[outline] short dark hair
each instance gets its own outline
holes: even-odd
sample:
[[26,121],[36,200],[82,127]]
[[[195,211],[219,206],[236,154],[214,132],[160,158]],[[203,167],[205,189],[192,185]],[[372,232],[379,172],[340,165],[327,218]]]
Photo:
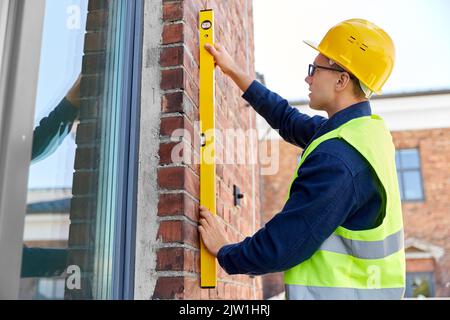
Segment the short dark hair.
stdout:
[[364,92],[361,87],[360,82],[356,77],[352,75],[350,78],[353,85],[353,94],[354,94],[356,98],[366,98],[366,96]]
[[364,92],[361,87],[359,80],[350,72],[334,61],[330,59],[329,60],[329,64],[331,65],[335,64],[344,72],[348,73],[353,86],[353,93],[356,98],[366,98],[366,96]]

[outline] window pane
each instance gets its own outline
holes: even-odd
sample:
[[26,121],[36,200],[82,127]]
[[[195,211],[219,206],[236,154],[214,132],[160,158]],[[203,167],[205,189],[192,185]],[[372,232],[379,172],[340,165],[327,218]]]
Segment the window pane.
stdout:
[[25,225],[20,299],[111,299],[113,284],[113,256],[117,237],[116,233],[117,205],[120,196],[118,192],[118,178],[121,171],[119,157],[126,150],[122,139],[124,123],[123,82],[125,19],[127,6],[125,1],[113,0],[47,0],[37,99],[36,103],[32,158],[29,175],[29,184]]
[[406,284],[405,297],[410,298],[416,298],[435,297],[435,281],[433,272],[408,272],[406,275]]
[[400,151],[396,151],[395,153],[395,157],[396,167],[397,169],[401,169],[400,156]]
[[419,155],[419,153],[417,149],[404,149],[406,150],[401,150],[400,154],[401,158],[401,168],[404,169],[416,169],[420,168]]
[[398,180],[399,184],[399,188],[401,199],[402,200],[404,200],[403,186],[402,179],[403,179],[402,174],[401,172],[397,172]]
[[423,199],[423,195],[421,181],[420,172],[416,171],[407,171],[403,173],[404,182],[405,200],[418,200]]

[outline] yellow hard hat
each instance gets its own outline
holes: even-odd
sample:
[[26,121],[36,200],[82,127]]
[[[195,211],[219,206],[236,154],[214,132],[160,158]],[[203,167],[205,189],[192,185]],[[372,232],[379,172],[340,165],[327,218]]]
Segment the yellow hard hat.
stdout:
[[395,47],[393,41],[387,33],[375,24],[363,19],[350,19],[337,24],[331,28],[324,37],[318,46],[309,40],[304,42],[341,66],[354,75],[367,87],[378,94],[381,94],[381,89],[391,74],[395,60]]

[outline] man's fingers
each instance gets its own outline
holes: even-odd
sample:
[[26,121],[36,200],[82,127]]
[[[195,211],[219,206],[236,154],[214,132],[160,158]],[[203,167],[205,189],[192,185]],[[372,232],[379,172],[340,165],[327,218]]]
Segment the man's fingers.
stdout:
[[216,217],[210,212],[209,211],[205,211],[205,213],[204,217],[208,223],[209,225],[213,225],[215,222]]
[[204,241],[205,240],[206,232],[205,228],[203,226],[199,226],[198,229],[199,232],[202,240]]
[[215,56],[219,53],[218,52],[215,47],[214,47],[209,44],[205,44],[205,46],[204,46],[207,51],[214,56]]
[[206,218],[207,215],[208,217],[209,211],[209,210],[202,206],[200,206],[199,211],[200,218]]
[[199,212],[200,216],[200,220],[205,219],[208,224],[208,226],[212,226],[217,225],[217,221],[218,222],[215,216],[206,208],[202,206],[200,206],[200,210]]
[[209,223],[206,219],[202,218],[199,220],[200,225],[206,228],[209,227]]

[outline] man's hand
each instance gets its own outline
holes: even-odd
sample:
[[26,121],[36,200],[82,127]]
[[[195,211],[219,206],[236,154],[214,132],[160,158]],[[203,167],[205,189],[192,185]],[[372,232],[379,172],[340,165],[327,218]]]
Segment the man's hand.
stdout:
[[216,43],[215,43],[213,47],[212,45],[207,43],[206,45],[205,43],[205,49],[212,55],[213,55],[215,62],[226,75],[231,76],[232,72],[237,70],[238,69],[234,61],[226,50],[226,49],[221,46],[220,44]]
[[254,80],[246,72],[242,71],[229,54],[220,44],[216,43],[215,42],[214,47],[209,44],[205,44],[205,48],[214,58],[216,65],[218,65],[222,71],[232,79],[243,92],[245,92]]
[[217,217],[210,212],[206,207],[200,206],[200,214],[199,225],[198,229],[200,233],[202,239],[207,249],[216,257],[221,247],[230,243],[227,237],[223,224],[219,221]]
[[66,96],[66,98],[74,107],[79,108],[80,106],[80,91],[81,73],[75,82],[72,86],[72,87],[69,91]]

